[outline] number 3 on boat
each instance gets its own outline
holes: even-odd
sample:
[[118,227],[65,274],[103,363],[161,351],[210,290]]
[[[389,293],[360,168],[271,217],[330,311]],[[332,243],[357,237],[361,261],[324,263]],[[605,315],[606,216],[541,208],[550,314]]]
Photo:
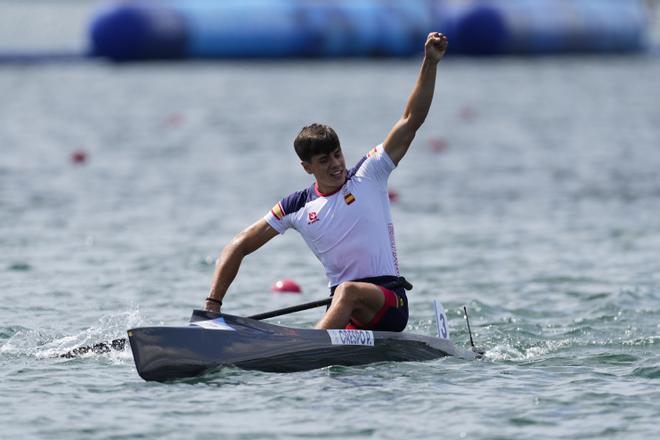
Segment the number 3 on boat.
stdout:
[[444,308],[442,304],[439,300],[435,299],[433,302],[436,318],[437,333],[439,338],[445,339],[449,339],[449,333],[447,325],[447,319],[446,314]]

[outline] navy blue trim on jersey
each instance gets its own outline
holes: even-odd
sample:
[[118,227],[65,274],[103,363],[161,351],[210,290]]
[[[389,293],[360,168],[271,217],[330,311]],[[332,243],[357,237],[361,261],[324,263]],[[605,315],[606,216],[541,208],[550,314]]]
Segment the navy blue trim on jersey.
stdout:
[[285,215],[293,214],[304,207],[307,203],[314,200],[318,197],[314,190],[314,185],[308,188],[291,194],[283,199],[280,203]]
[[358,171],[362,165],[366,160],[369,157],[365,155],[356,165],[347,172],[347,180],[350,180]]

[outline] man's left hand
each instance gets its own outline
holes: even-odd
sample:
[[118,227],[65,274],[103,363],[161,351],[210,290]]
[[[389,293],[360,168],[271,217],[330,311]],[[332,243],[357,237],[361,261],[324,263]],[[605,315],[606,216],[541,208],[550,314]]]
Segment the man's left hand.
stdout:
[[437,32],[433,32],[428,35],[425,45],[425,55],[428,59],[437,63],[442,59],[447,49],[448,45],[448,40],[446,36],[441,33]]

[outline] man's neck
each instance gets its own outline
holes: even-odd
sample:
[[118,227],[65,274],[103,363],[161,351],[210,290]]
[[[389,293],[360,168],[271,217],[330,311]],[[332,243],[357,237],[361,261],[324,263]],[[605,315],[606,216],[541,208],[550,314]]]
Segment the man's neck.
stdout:
[[325,187],[321,185],[317,180],[315,183],[315,188],[318,194],[322,196],[328,196],[336,193],[341,189],[342,185],[337,186],[333,187]]

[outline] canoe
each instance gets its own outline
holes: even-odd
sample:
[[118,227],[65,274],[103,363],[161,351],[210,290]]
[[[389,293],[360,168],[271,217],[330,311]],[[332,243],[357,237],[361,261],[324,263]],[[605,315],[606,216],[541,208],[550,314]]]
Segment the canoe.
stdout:
[[377,362],[400,361],[424,361],[449,356],[470,360],[480,357],[478,353],[455,346],[450,340],[437,337],[406,333],[360,330],[324,330],[292,328],[238,316],[195,310],[188,326],[157,326],[128,329],[130,345],[139,376],[148,381],[165,381],[195,376],[226,366],[269,372],[294,372],[316,369],[334,365],[351,366]]

